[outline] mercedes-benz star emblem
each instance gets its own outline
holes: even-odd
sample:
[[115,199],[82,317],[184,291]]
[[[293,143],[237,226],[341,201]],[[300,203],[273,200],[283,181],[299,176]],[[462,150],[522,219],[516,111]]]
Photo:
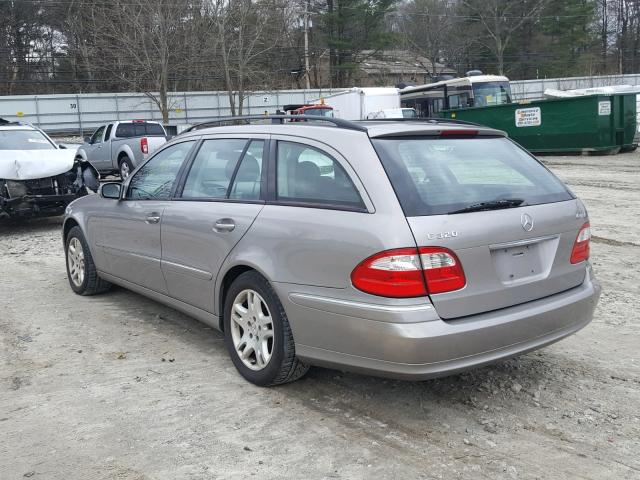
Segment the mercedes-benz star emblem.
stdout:
[[529,232],[533,229],[534,225],[534,223],[533,219],[529,214],[525,213],[524,212],[521,216],[521,223],[522,227],[525,231]]

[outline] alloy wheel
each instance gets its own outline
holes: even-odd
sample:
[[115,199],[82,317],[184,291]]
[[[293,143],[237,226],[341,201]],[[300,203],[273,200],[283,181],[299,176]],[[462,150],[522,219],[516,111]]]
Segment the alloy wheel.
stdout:
[[250,369],[256,371],[264,369],[268,365],[273,353],[274,328],[272,318],[267,305],[263,298],[255,290],[247,289],[240,292],[233,301],[231,315],[231,332],[233,344],[240,360]]
[[121,163],[120,168],[120,173],[121,177],[123,180],[127,178],[130,174],[131,173],[129,165],[127,161],[123,160]]
[[68,247],[67,257],[69,272],[71,280],[76,287],[81,287],[84,281],[85,275],[85,264],[83,247],[80,241],[77,237],[73,237],[70,241]]

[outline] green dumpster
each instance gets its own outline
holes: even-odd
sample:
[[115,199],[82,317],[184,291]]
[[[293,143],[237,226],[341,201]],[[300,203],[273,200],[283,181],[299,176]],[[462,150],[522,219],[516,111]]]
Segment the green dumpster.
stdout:
[[636,127],[636,94],[615,94],[613,95],[595,95],[543,100],[494,106],[478,107],[445,110],[440,113],[441,117],[469,121],[505,131],[515,141],[531,152],[540,153],[567,152],[591,152],[612,153],[635,149],[634,138]]

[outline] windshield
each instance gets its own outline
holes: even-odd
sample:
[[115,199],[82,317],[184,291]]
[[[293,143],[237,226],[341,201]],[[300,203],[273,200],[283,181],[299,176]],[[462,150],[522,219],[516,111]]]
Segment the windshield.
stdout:
[[416,118],[417,116],[416,110],[412,108],[403,108],[402,111],[402,116],[405,118]]
[[472,84],[474,96],[474,106],[479,107],[491,105],[501,105],[511,103],[511,91],[509,82],[484,82],[482,83],[476,83]]
[[56,147],[40,132],[36,130],[15,130],[0,130],[0,150],[40,150],[55,149]]
[[317,108],[313,109],[309,109],[305,110],[304,114],[307,115],[314,115],[328,117],[333,117],[333,110],[325,108]]
[[418,216],[455,213],[481,203],[493,204],[497,208],[531,205],[569,200],[573,197],[562,183],[533,157],[506,138],[480,137],[462,139],[413,137],[409,138],[395,138],[373,139],[373,143],[400,201],[406,216]]

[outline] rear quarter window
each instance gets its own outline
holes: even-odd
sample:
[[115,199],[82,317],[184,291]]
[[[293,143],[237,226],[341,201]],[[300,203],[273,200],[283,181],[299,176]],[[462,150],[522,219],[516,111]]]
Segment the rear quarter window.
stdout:
[[413,137],[409,138],[395,138],[373,139],[373,143],[407,216],[419,216],[451,213],[477,203],[497,201],[503,199],[522,199],[522,206],[570,200],[574,197],[563,184],[533,157],[505,138],[482,137],[468,138],[444,138]]

